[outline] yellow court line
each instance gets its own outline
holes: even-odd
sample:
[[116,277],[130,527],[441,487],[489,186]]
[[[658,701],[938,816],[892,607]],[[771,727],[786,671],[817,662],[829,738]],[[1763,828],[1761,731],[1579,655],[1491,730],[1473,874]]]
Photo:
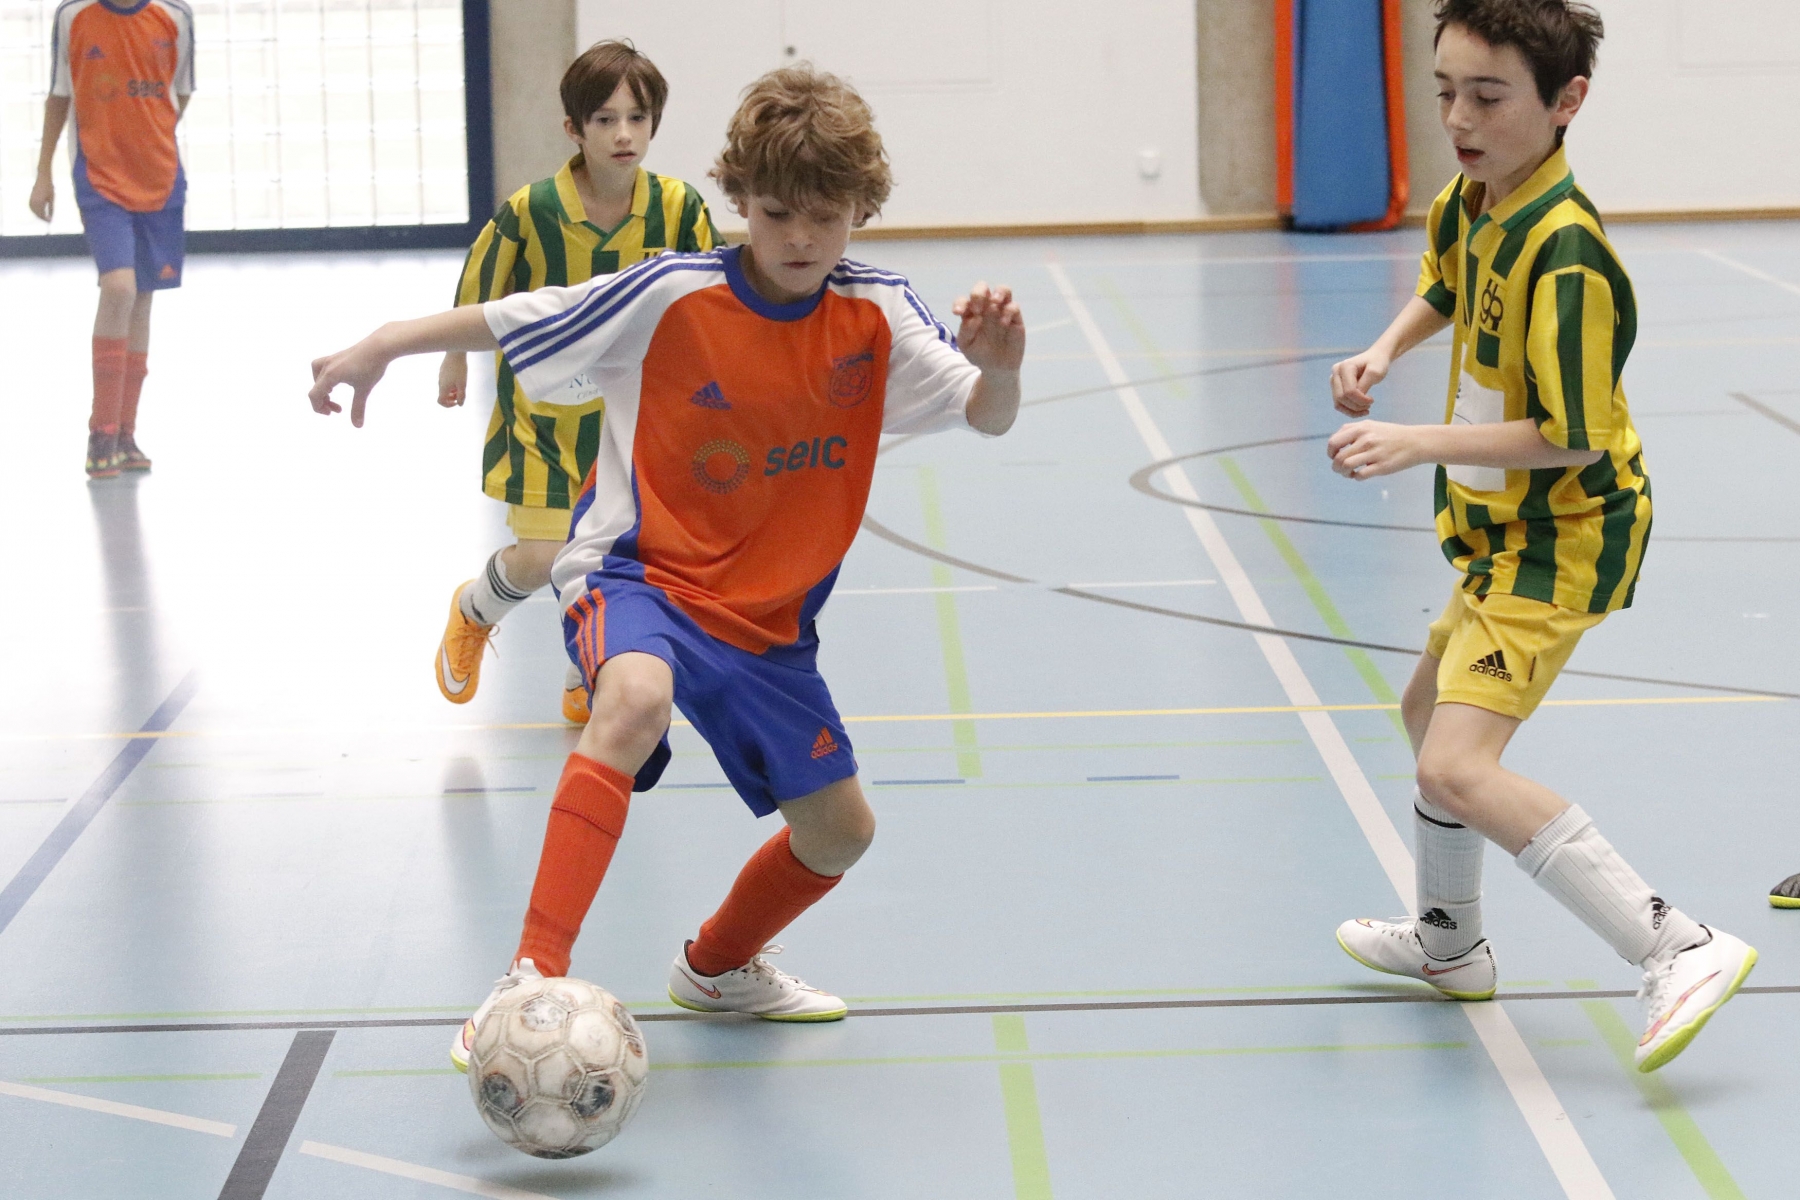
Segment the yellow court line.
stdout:
[[[1365,703],[1303,706],[1285,705],[966,713],[870,715],[843,717],[845,724],[943,722],[965,720],[1029,720],[1230,715],[1291,714],[1318,712],[1369,712],[1398,710],[1399,704]],[[346,733],[434,733],[571,730],[576,728],[564,722],[542,722],[372,728],[366,726],[337,728],[262,728],[61,734],[0,734],[0,741],[36,741],[170,739],[242,736]],[[1785,697],[1760,695],[1734,695],[1572,699],[1545,700],[1543,706],[1587,707],[1755,703],[1783,703]],[[673,726],[691,728],[691,723],[675,719]]]

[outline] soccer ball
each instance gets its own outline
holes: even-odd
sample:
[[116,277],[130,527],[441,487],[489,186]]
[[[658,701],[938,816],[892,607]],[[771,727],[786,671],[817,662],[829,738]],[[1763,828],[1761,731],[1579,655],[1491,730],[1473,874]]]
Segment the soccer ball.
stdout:
[[541,1158],[560,1159],[585,1154],[613,1140],[637,1109],[647,1079],[648,1061],[643,1035],[625,1006],[602,988],[574,978],[530,979],[517,985],[480,1021],[470,1055],[469,1084],[480,1115],[497,1136],[518,1150]]

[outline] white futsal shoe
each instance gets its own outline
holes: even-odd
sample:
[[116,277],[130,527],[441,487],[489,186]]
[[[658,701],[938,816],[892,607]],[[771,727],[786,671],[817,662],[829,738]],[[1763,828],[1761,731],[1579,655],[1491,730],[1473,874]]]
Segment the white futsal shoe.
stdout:
[[745,966],[713,976],[702,975],[689,964],[685,946],[672,965],[669,987],[669,999],[682,1008],[703,1012],[739,1012],[774,1021],[817,1022],[841,1020],[849,1011],[845,1002],[771,966],[766,957],[782,952],[781,945],[769,945]]
[[1637,997],[1646,1011],[1646,1029],[1635,1052],[1637,1070],[1646,1073],[1656,1070],[1681,1053],[1718,1009],[1738,991],[1757,962],[1757,951],[1735,936],[1710,928],[1711,939],[1705,944],[1692,947],[1647,970]]
[[1423,980],[1449,998],[1466,1001],[1488,1000],[1494,996],[1497,985],[1497,970],[1490,945],[1484,938],[1462,955],[1445,961],[1427,956],[1419,937],[1415,918],[1392,921],[1355,919],[1338,926],[1337,942],[1352,958],[1376,971]]
[[450,1052],[451,1060],[457,1071],[468,1073],[470,1055],[478,1026],[506,992],[525,980],[543,977],[531,958],[521,958],[514,963],[507,974],[499,979],[489,996],[463,1024],[453,1040]]

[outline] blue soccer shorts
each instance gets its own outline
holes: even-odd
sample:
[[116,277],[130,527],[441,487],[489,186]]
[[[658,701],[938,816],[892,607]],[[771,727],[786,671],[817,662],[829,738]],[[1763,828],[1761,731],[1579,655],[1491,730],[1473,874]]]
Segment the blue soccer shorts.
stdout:
[[[596,671],[607,658],[626,652],[648,653],[666,662],[674,674],[675,704],[710,746],[733,788],[758,817],[773,813],[779,803],[800,798],[858,772],[852,745],[823,678],[816,669],[816,644],[757,655],[711,637],[658,588],[604,569],[587,576],[588,592],[564,612],[566,648],[592,690]],[[644,791],[655,785],[669,759],[667,736],[638,776],[633,790]]]
[[[77,187],[78,203],[90,251],[101,274],[124,268],[135,268],[136,288],[141,292],[180,287],[185,256],[184,204],[175,203],[155,212],[132,212],[88,188]],[[175,200],[185,195],[180,188],[170,199]]]

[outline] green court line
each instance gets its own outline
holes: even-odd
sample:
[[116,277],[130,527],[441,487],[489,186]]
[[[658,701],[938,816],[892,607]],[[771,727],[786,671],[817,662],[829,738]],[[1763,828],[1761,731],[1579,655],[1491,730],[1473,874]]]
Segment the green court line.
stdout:
[[998,1055],[983,1056],[999,1063],[999,1073],[1016,1200],[1051,1200],[1053,1194],[1033,1068],[1030,1061],[1017,1061],[1030,1055],[1024,1016],[1015,1014],[996,1014],[991,1021]]
[[[1279,523],[1267,518],[1260,518],[1258,523],[1302,587],[1332,636],[1354,641],[1355,634],[1337,609],[1328,592],[1301,555]],[[1344,647],[1344,653],[1377,701],[1387,704],[1397,703],[1399,698],[1366,651],[1355,647]],[[1265,514],[1269,509],[1239,465],[1229,456],[1219,456],[1215,461],[1233,484],[1248,508]],[[1396,710],[1390,710],[1388,715],[1403,736],[1406,732],[1401,714]]]
[[[652,1062],[651,1070],[672,1071],[900,1066],[968,1065],[991,1064],[1029,1066],[1038,1063],[1244,1057],[1313,1054],[1468,1050],[1471,1044],[1464,1041],[1366,1043],[1063,1052],[1032,1052],[1023,1040],[1023,1018],[1016,1014],[994,1015],[996,1053],[747,1060]],[[457,1074],[452,1067],[335,1071],[334,1076],[353,1078]]]
[[[973,712],[954,593],[940,592],[934,596],[950,709],[953,714]],[[935,470],[928,465],[917,468],[917,479],[923,511],[926,543],[934,549],[948,551]],[[959,772],[964,779],[979,778],[982,772],[976,725],[973,721],[955,721],[951,724]],[[953,587],[953,576],[948,565],[934,561],[931,565],[933,587]]]
[[[1311,570],[1278,522],[1263,517],[1258,522],[1305,592],[1330,632],[1337,637],[1353,640],[1355,636],[1336,608],[1322,583]],[[1126,324],[1164,375],[1177,374],[1126,299],[1108,282],[1104,288]],[[1357,647],[1344,647],[1345,655],[1377,700],[1383,703],[1397,703],[1398,697],[1367,653]],[[1215,460],[1236,488],[1248,508],[1264,514],[1270,511],[1244,473],[1230,456],[1219,456]],[[1389,714],[1396,728],[1405,736],[1404,723],[1398,711]],[[1177,394],[1186,395],[1186,385],[1172,380],[1167,386]]]
[[[1639,1073],[1634,1062],[1637,1039],[1612,1005],[1599,999],[1579,1002],[1623,1069],[1636,1086],[1710,1200],[1746,1200],[1745,1195],[1695,1121],[1660,1075]],[[1595,987],[1593,981],[1569,981],[1569,988],[1585,990]]]
[[34,1077],[24,1078],[22,1082],[30,1084],[97,1084],[151,1082],[186,1082],[252,1080],[263,1078],[261,1073],[244,1073],[107,1075],[79,1076]]

